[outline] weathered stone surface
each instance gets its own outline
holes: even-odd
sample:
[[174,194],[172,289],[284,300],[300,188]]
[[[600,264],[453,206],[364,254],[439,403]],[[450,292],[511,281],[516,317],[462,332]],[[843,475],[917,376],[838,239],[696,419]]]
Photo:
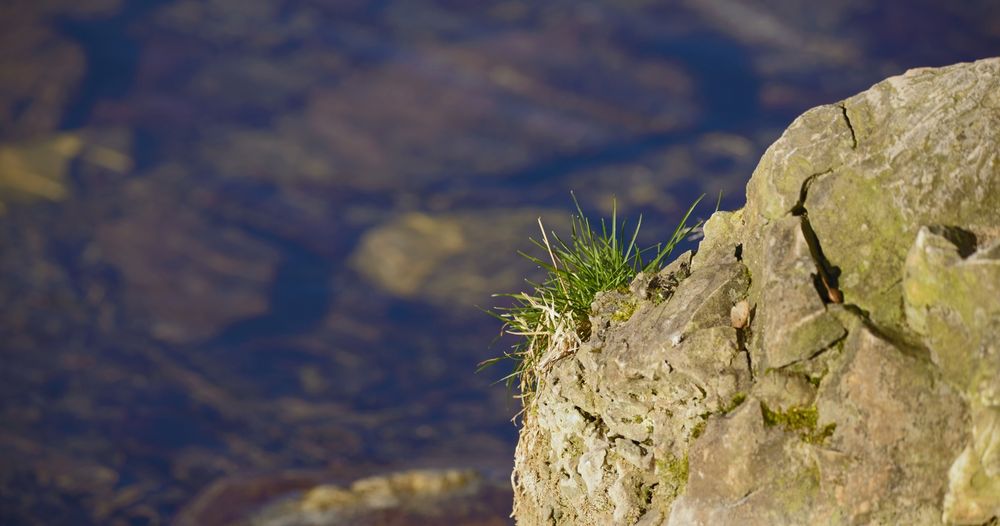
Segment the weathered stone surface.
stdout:
[[818,270],[802,231],[802,219],[788,215],[763,227],[763,245],[761,253],[761,270],[756,281],[759,298],[751,298],[757,303],[764,305],[781,305],[781,309],[760,309],[760,322],[763,352],[760,356],[764,368],[776,368],[809,358],[819,352],[844,335],[844,328],[826,308],[822,299],[817,293],[813,277]]
[[1000,154],[997,121],[1000,110],[1000,80],[995,59],[975,63],[940,69],[920,69],[887,80],[837,105],[825,106],[806,113],[766,152],[748,187],[747,223],[751,231],[801,206],[822,245],[823,255],[840,276],[835,276],[847,302],[871,313],[872,319],[886,330],[903,330],[901,267],[919,227],[934,224],[957,225],[975,232],[993,232],[1000,221]]
[[809,522],[822,522],[828,518],[843,517],[845,523],[890,523],[923,524],[939,522],[946,481],[942,476],[963,444],[968,427],[967,411],[959,393],[940,379],[940,372],[920,358],[907,355],[898,346],[877,336],[864,327],[857,327],[845,343],[838,365],[820,384],[817,403],[821,421],[837,424],[826,444],[825,456],[817,456],[817,465],[822,477],[821,508]]
[[1000,291],[1000,239],[976,252],[974,245],[963,249],[939,233],[944,231],[933,227],[923,227],[919,231],[905,262],[903,285],[905,310],[909,327],[920,334],[931,353],[931,357],[951,382],[982,395],[983,404],[1000,406],[998,379],[1000,375],[1000,349],[996,343],[1000,337],[1000,305],[996,301]]
[[[749,387],[750,371],[736,331],[730,325],[730,307],[745,297],[749,282],[744,265],[734,262],[696,270],[681,281],[669,300],[657,304],[653,294],[629,298],[637,304],[631,318],[616,321],[613,308],[600,308],[592,321],[595,337],[573,357],[556,363],[536,406],[528,413],[517,456],[516,509],[519,520],[541,524],[551,517],[568,523],[617,524],[633,523],[645,514],[646,520],[669,511],[659,504],[668,502],[683,489],[687,476],[687,444],[700,433],[706,417],[729,407],[737,396]],[[676,265],[653,278],[667,283],[679,269]],[[550,468],[542,472],[537,469],[538,462],[550,462]]]
[[967,230],[938,226],[925,226],[919,230],[905,261],[903,284],[904,308],[909,327],[917,333],[947,380],[965,393],[970,402],[972,414],[971,443],[956,461],[950,473],[951,484],[945,507],[945,516],[959,523],[979,523],[1000,512],[1000,372],[1000,301],[1000,240],[989,241],[977,250],[977,236]]
[[795,437],[765,425],[758,400],[750,399],[731,415],[711,420],[703,437],[692,446],[689,457],[690,471],[686,492],[673,503],[666,524],[672,525],[746,523],[786,524],[793,520],[803,507],[810,507],[819,482],[806,454]]
[[[516,457],[515,514],[519,524],[983,524],[1000,515],[1000,235],[1000,58],[942,68],[913,70],[843,102],[807,111],[768,149],[747,187],[747,207],[735,213],[718,213],[707,222],[699,251],[654,277],[639,276],[628,293],[612,292],[595,301],[592,340],[553,367],[527,414]],[[656,295],[656,283],[672,283],[671,294]],[[629,305],[630,316],[621,320],[622,305]]]

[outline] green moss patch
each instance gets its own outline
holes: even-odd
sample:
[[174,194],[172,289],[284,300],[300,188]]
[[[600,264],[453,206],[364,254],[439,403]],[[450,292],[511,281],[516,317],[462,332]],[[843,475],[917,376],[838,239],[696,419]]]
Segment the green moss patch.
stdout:
[[763,419],[766,426],[770,427],[779,426],[786,431],[798,434],[803,441],[813,444],[821,444],[832,435],[836,427],[835,422],[819,428],[818,424],[818,410],[815,406],[805,407],[792,407],[785,411],[776,411],[769,408],[766,403],[762,402],[760,404]]
[[637,309],[638,305],[636,301],[624,301],[615,312],[611,315],[611,319],[616,322],[624,322],[630,319]]
[[691,434],[691,438],[692,440],[696,439],[700,437],[704,431],[707,425],[707,420],[702,420],[697,423],[692,429]]
[[674,488],[674,496],[678,495],[683,492],[686,486],[689,474],[689,460],[686,452],[683,457],[678,457],[668,453],[666,459],[661,459],[656,461],[657,470],[664,484],[670,487]]
[[739,392],[735,394],[727,405],[723,407],[720,411],[723,415],[727,414],[731,412],[741,405],[745,401],[747,397],[746,393]]

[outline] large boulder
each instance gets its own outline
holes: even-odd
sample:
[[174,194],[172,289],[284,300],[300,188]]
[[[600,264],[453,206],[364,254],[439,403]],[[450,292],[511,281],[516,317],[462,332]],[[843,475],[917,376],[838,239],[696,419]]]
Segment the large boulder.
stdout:
[[815,108],[800,116],[766,152],[748,184],[745,209],[712,215],[697,253],[682,256],[656,276],[639,275],[628,293],[616,291],[600,295],[593,306],[591,338],[574,354],[553,362],[526,412],[515,461],[515,516],[519,524],[763,525],[782,524],[984,524],[1000,515],[1000,58],[942,68],[912,70],[839,103]]

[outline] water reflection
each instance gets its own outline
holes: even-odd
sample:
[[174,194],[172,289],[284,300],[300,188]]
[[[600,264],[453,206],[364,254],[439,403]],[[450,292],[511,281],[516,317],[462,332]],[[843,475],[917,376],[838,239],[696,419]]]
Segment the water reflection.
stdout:
[[[485,477],[481,493],[445,495],[445,511],[461,509],[452,498],[481,503],[461,519],[478,525],[507,523],[509,493],[504,488],[517,431],[507,421],[516,410],[493,376],[472,375],[475,364],[501,350],[486,347],[499,327],[474,307],[490,305],[489,292],[517,290],[532,269],[517,257],[540,214],[554,227],[567,220],[573,189],[586,209],[607,214],[614,194],[624,212],[645,214],[645,243],[659,241],[697,194],[724,191],[724,208],[740,206],[745,182],[763,150],[795,115],[814,105],[841,99],[906,68],[980,58],[998,49],[1000,14],[991,2],[884,2],[875,7],[848,2],[526,2],[244,0],[64,1],[7,3],[0,10],[0,300],[2,422],[0,433],[0,523],[222,523],[252,516],[262,521],[318,484],[336,484],[335,497],[357,479],[417,468],[475,468]],[[458,519],[402,511],[391,520],[446,524]],[[914,45],[913,30],[937,34],[933,46]]]

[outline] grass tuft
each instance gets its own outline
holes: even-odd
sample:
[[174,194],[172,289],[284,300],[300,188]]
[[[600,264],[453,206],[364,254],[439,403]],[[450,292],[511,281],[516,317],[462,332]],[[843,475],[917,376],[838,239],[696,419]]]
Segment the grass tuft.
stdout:
[[603,219],[593,224],[583,213],[579,203],[573,195],[576,210],[569,238],[562,238],[553,232],[549,238],[540,217],[538,221],[542,240],[530,240],[543,253],[541,257],[521,252],[520,254],[546,271],[546,278],[540,283],[528,281],[532,292],[494,295],[509,298],[514,302],[510,307],[498,307],[489,313],[503,322],[502,332],[516,336],[518,341],[504,355],[479,363],[479,371],[507,359],[514,360],[514,371],[502,379],[512,391],[516,385],[524,411],[537,391],[543,373],[556,361],[575,352],[590,335],[590,309],[596,295],[604,291],[625,289],[639,272],[655,272],[661,269],[678,243],[690,235],[702,222],[687,227],[687,222],[701,198],[694,203],[684,216],[668,241],[651,247],[641,248],[636,244],[642,221],[640,217],[634,229],[628,232],[625,222],[618,223],[616,203],[609,223]]

